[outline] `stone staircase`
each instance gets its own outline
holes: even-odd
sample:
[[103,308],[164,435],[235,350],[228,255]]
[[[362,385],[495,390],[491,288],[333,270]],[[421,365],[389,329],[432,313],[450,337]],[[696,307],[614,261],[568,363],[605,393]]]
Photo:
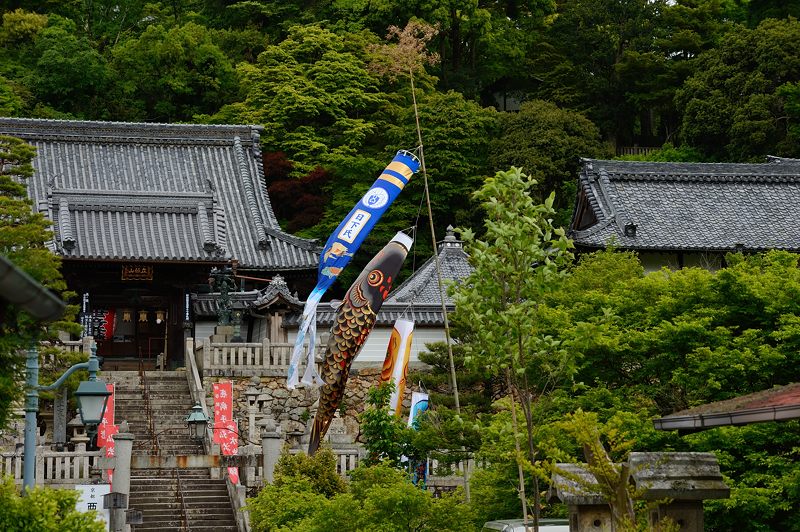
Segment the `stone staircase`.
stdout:
[[[181,469],[179,473],[177,469],[137,469],[132,471],[129,507],[142,512],[143,523],[134,527],[137,532],[174,530],[234,532],[238,531],[224,478],[217,480],[210,479],[209,469]],[[180,477],[182,499],[178,494],[178,473]],[[184,507],[186,518],[184,522]]]
[[144,398],[142,380],[138,372],[128,371],[105,372],[104,375],[112,375],[116,383],[116,421],[127,420],[135,437],[133,451],[134,455],[140,454],[159,454],[163,456],[176,456],[204,454],[202,442],[191,441],[185,419],[193,405],[185,372],[179,371],[146,371],[146,378],[149,391],[149,407],[153,417],[154,433],[157,444],[157,453],[149,429],[147,414],[148,405]]
[[[131,469],[129,508],[142,511],[143,523],[133,527],[138,532],[175,530],[237,532],[237,526],[225,479],[212,479],[208,468],[163,468]],[[143,457],[155,455],[166,457],[198,455],[204,454],[202,442],[191,441],[185,419],[193,405],[186,375],[184,371],[147,371],[145,375],[149,391],[147,403],[144,398],[142,379],[137,371],[103,371],[103,378],[116,384],[115,421],[127,420],[134,437],[133,455]],[[154,429],[158,445],[155,449],[149,428],[148,407],[152,414]]]

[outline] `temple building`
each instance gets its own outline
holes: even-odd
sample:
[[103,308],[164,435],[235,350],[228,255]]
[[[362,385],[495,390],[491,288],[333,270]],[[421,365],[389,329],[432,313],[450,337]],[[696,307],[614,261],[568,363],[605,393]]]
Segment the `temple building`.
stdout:
[[78,294],[84,333],[95,338],[107,369],[122,368],[142,361],[151,368],[160,354],[167,367],[182,365],[185,338],[198,336],[191,304],[191,293],[208,290],[210,270],[233,264],[233,290],[253,291],[265,286],[278,273],[290,289],[305,293],[314,285],[319,248],[312,242],[284,233],[277,222],[267,193],[259,139],[260,127],[241,125],[179,125],[0,118],[0,134],[23,138],[37,149],[33,175],[27,186],[34,207],[54,223],[51,249],[64,259],[62,269],[69,288]]
[[620,249],[637,251],[645,269],[651,271],[666,266],[672,268],[696,266],[714,269],[724,266],[724,255],[729,252],[754,252],[778,249],[800,252],[800,227],[797,223],[796,207],[800,200],[800,159],[769,157],[765,163],[706,163],[640,162],[585,159],[578,180],[578,192],[569,234],[578,249],[590,251],[612,245]]
[[[414,321],[415,326],[410,358],[411,365],[419,362],[419,353],[426,350],[426,344],[446,341],[443,310],[436,269],[435,258],[431,257],[408,278],[390,293],[378,313],[375,326],[354,362],[354,366],[379,366],[383,363],[394,323],[399,317]],[[245,342],[259,342],[268,337],[273,343],[294,344],[299,321],[304,304],[295,293],[291,293],[285,281],[277,275],[271,284],[261,289],[231,294],[231,309],[243,313],[241,337]],[[452,227],[448,227],[446,237],[438,243],[439,258],[444,284],[444,302],[448,313],[454,311],[454,304],[446,289],[450,284],[460,282],[473,271],[461,241],[455,238]],[[217,320],[219,293],[199,293],[192,296],[198,342],[213,333]],[[322,302],[317,311],[317,346],[324,347],[335,316],[335,311],[328,302]]]

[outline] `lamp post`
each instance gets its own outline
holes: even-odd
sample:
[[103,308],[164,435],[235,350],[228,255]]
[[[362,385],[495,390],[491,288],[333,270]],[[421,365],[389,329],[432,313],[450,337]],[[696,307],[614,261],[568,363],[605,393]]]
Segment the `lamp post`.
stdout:
[[209,419],[202,411],[202,406],[197,402],[192,408],[189,414],[185,420],[189,430],[189,434],[192,439],[196,441],[201,441],[205,437]]
[[96,375],[99,370],[99,362],[96,356],[96,344],[92,345],[88,362],[77,363],[71,367],[59,378],[53,384],[46,386],[39,385],[39,355],[37,345],[33,343],[27,353],[26,364],[26,386],[25,409],[23,491],[34,488],[34,476],[36,456],[36,417],[39,407],[39,392],[56,390],[62,386],[69,376],[77,370],[86,369],[89,373],[89,380],[81,382],[75,394],[78,404],[79,415],[83,424],[90,427],[98,425],[102,419],[110,393],[107,389],[104,381],[97,379]]

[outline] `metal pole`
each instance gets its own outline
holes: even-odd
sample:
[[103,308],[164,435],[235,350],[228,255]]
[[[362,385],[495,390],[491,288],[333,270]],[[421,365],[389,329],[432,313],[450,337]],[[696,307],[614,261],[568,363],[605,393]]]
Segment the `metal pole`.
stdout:
[[28,351],[26,359],[26,382],[24,443],[23,492],[34,487],[35,481],[34,477],[35,473],[37,433],[36,417],[39,409],[39,390],[50,391],[60,388],[71,374],[80,369],[89,370],[89,380],[96,380],[96,374],[99,370],[99,361],[96,356],[96,344],[92,344],[88,362],[79,363],[72,366],[55,382],[48,386],[39,386],[39,357],[37,341],[33,341]]
[[39,354],[35,341],[27,351],[26,366],[26,392],[25,401],[24,460],[23,493],[34,487],[34,476],[36,456],[37,430],[36,418],[39,406]]

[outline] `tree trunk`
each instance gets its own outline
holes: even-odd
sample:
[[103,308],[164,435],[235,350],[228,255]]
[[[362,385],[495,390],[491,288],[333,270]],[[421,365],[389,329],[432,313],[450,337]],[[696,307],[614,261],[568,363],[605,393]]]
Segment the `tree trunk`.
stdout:
[[524,525],[527,530],[528,522],[527,505],[524,482],[524,473],[520,458],[521,451],[519,441],[517,436],[518,432],[518,424],[517,420],[513,387],[511,380],[510,371],[507,367],[506,372],[506,378],[508,391],[511,402],[512,424],[517,463],[519,482],[519,491],[522,508]]

